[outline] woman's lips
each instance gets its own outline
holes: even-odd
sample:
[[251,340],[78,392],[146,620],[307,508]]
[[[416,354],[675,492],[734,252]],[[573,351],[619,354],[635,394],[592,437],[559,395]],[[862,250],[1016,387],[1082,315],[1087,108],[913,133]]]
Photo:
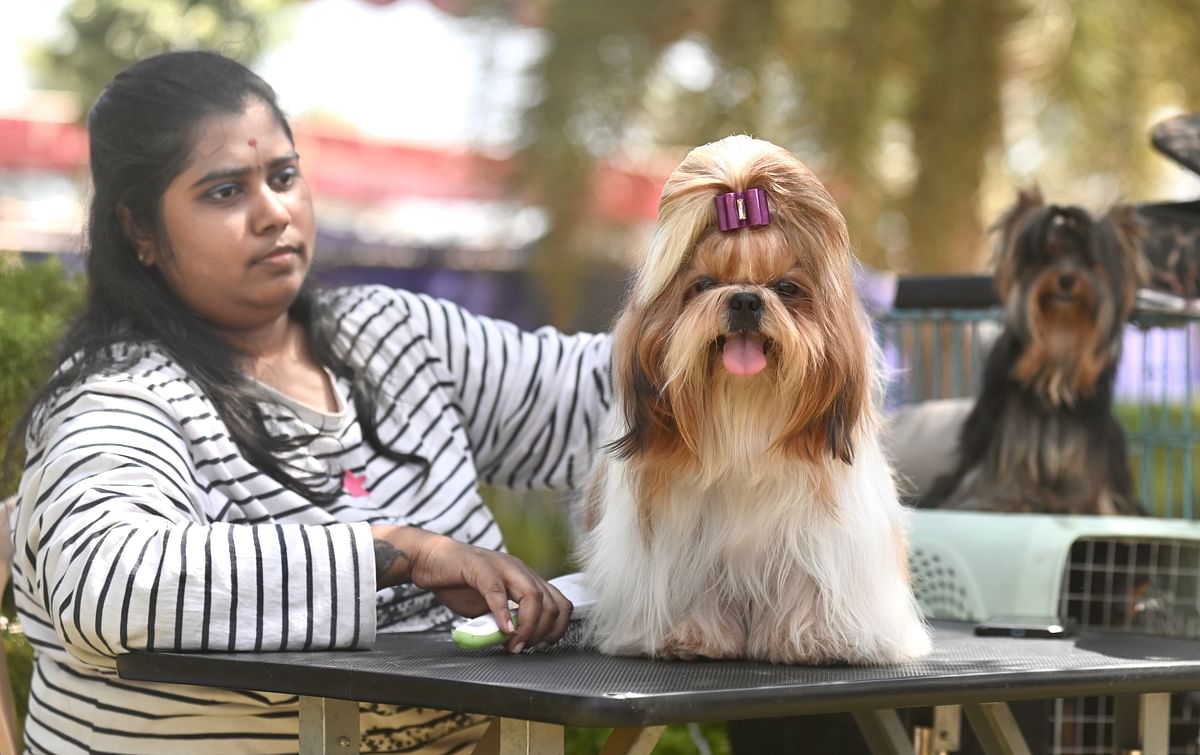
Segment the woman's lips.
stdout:
[[255,259],[253,263],[276,264],[281,264],[301,255],[300,248],[290,245],[283,246],[275,247],[272,251]]

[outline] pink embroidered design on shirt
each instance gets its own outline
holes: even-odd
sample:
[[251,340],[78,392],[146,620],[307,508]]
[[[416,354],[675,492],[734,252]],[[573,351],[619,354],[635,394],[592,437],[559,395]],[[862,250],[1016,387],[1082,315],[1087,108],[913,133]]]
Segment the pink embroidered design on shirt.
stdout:
[[355,475],[351,470],[345,469],[343,476],[343,489],[345,493],[353,497],[367,497],[369,493],[365,486],[366,480],[366,475]]

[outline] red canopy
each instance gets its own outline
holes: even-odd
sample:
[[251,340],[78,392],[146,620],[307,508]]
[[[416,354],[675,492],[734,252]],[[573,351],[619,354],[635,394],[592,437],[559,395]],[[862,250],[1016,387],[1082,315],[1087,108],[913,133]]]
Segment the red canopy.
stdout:
[[[299,123],[296,130],[297,150],[302,155],[305,175],[318,197],[323,196],[364,204],[401,199],[503,199],[516,166],[512,158],[491,156],[476,152],[364,139],[352,134]],[[72,123],[0,118],[0,170],[75,173],[87,168],[87,141],[84,128]],[[599,215],[620,222],[636,222],[656,219],[658,198],[668,171],[659,166],[652,172],[602,165],[596,168],[594,198]]]
[[84,166],[87,160],[87,140],[85,131],[76,124],[50,121],[36,121],[0,118],[0,170],[19,171],[72,172]]

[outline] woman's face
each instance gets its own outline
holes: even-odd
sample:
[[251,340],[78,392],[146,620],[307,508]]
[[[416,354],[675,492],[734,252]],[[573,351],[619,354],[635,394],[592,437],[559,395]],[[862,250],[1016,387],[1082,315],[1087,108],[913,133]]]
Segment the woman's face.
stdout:
[[295,148],[267,105],[252,99],[242,113],[215,116],[201,124],[188,166],[168,185],[161,202],[163,238],[140,249],[147,263],[155,265],[178,296],[189,308],[219,328],[231,332],[248,331],[278,322],[296,297],[311,264],[315,234],[311,196],[300,171]]

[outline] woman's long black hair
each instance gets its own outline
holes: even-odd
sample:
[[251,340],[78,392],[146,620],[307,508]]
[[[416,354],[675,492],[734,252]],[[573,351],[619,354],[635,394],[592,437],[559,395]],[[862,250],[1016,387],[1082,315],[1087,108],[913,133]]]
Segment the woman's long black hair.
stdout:
[[[285,458],[312,438],[285,439],[269,433],[261,406],[263,392],[237,367],[241,355],[217,334],[216,330],[182,303],[154,267],[143,266],[120,218],[158,239],[165,239],[160,202],[171,181],[187,166],[202,123],[214,116],[242,113],[252,101],[267,104],[291,142],[294,136],[273,90],[263,79],[239,63],[214,53],[194,51],[161,54],[129,66],[108,84],[89,113],[88,128],[93,189],[86,231],[88,290],[85,306],[68,330],[60,348],[61,367],[37,393],[13,432],[13,440],[22,440],[41,409],[64,390],[93,375],[125,367],[135,355],[121,356],[118,345],[152,343],[170,355],[212,403],[247,460],[286,488],[317,502],[329,502],[340,494],[340,481],[334,476],[313,480],[310,474],[290,466]],[[365,441],[374,451],[394,460],[428,467],[425,459],[388,450],[379,439],[375,417],[375,386],[364,370],[336,357],[332,321],[321,298],[306,282],[288,314],[304,326],[313,356],[337,375],[352,380],[352,394]]]

